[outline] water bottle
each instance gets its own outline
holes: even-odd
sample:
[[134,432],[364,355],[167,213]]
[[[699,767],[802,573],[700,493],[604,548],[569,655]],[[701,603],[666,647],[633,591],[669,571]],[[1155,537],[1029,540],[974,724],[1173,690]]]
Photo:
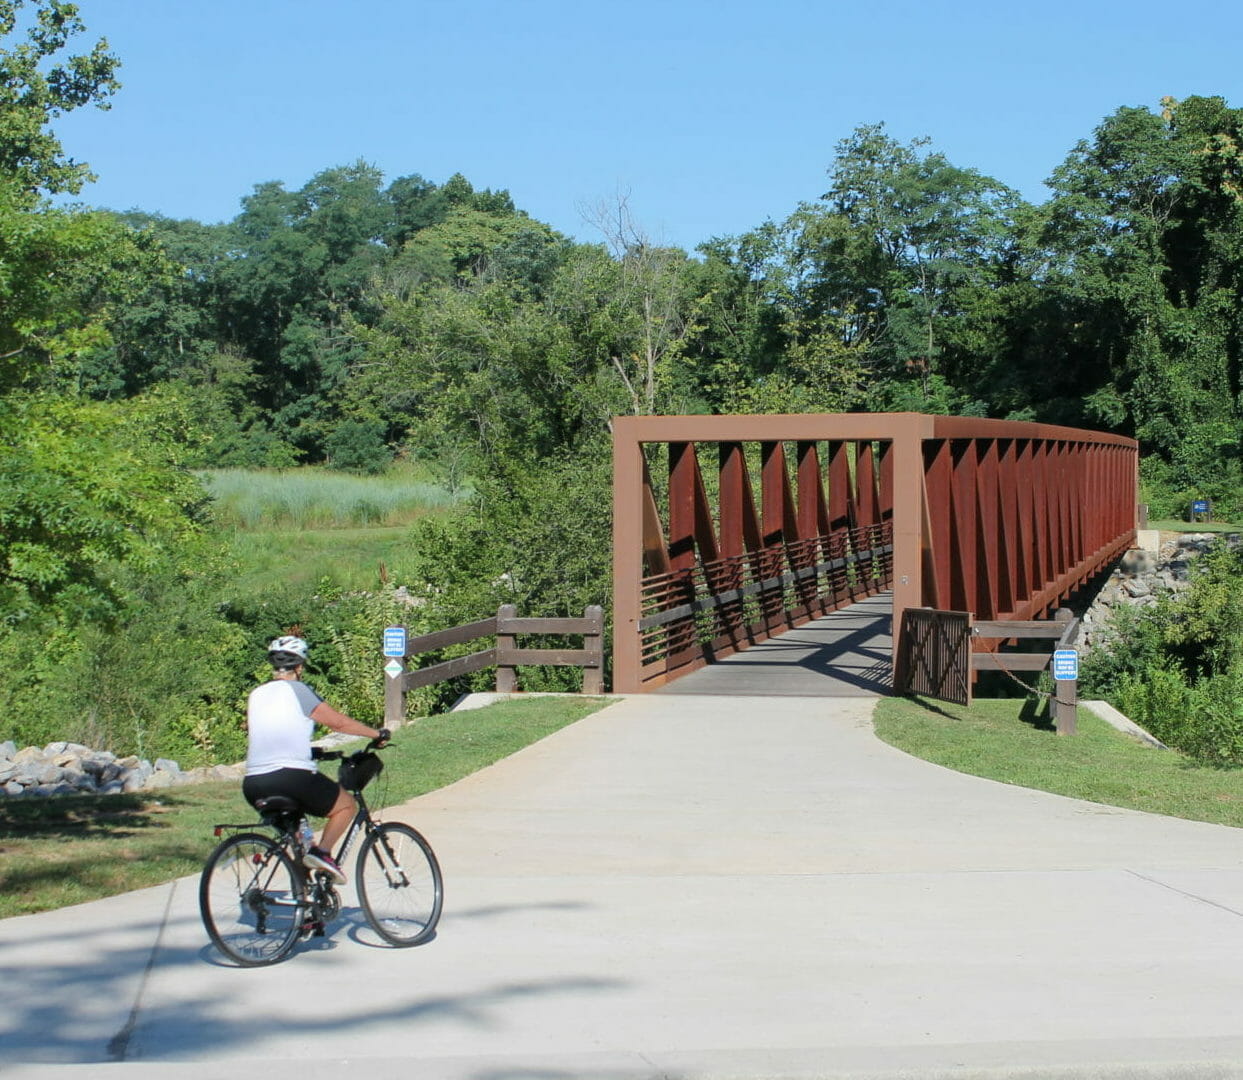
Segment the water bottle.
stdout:
[[299,833],[301,842],[304,850],[309,851],[314,843],[314,833],[307,819],[304,817],[301,821]]

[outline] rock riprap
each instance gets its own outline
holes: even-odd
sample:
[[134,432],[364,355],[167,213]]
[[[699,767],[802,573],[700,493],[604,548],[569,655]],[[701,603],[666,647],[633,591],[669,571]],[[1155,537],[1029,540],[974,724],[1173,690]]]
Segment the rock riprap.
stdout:
[[1220,535],[1198,534],[1166,535],[1156,552],[1137,549],[1127,552],[1097,593],[1083,616],[1078,646],[1086,652],[1109,637],[1110,622],[1116,609],[1125,606],[1140,607],[1156,605],[1161,597],[1178,595],[1191,588],[1193,562],[1218,540],[1237,547],[1243,538],[1235,534]]
[[160,757],[153,762],[136,756],[119,757],[109,751],[95,750],[73,742],[53,742],[44,747],[29,746],[19,750],[13,741],[0,742],[0,796],[49,796],[69,794],[113,794],[149,791],[208,781],[240,780],[244,773],[243,765],[215,765],[183,770],[176,761]]

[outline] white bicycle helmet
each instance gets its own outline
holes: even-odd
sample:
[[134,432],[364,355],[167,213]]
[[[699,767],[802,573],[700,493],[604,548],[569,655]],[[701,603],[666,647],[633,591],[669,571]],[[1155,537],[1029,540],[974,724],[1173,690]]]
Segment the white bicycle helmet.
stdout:
[[284,654],[306,660],[308,655],[308,647],[306,642],[298,636],[286,635],[273,640],[268,647],[269,655]]

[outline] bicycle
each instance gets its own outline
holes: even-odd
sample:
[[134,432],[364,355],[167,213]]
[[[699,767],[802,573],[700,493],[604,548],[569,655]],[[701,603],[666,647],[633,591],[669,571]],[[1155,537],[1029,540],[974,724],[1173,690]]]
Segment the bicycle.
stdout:
[[[256,802],[262,819],[257,825],[218,824],[214,834],[265,827],[275,830],[276,838],[259,832],[240,831],[222,841],[208,857],[200,878],[200,913],[214,946],[240,966],[263,966],[286,958],[301,938],[324,935],[325,927],[341,913],[341,898],[329,873],[304,868],[303,813],[296,801],[286,796],[271,796]],[[334,856],[342,866],[360,830],[364,836],[356,863],[355,882],[360,905],[369,924],[382,939],[396,947],[411,947],[427,941],[435,932],[444,900],[440,867],[428,841],[415,829],[402,823],[375,823],[361,791],[383,770],[374,740],[349,756],[340,751],[315,750],[312,755],[320,760],[341,760],[338,781],[355,797],[358,809]]]

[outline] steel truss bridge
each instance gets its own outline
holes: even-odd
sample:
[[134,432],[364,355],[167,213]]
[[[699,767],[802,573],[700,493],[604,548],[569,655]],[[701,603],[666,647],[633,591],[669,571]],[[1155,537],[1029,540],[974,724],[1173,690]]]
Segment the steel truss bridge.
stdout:
[[914,607],[969,612],[980,620],[1031,620],[1045,617],[1135,543],[1138,451],[1134,440],[1111,434],[1032,423],[895,413],[744,416],[645,416],[614,419],[614,577],[613,688],[617,693],[653,690],[706,664],[882,591],[892,594],[895,655],[903,655],[903,612]]

